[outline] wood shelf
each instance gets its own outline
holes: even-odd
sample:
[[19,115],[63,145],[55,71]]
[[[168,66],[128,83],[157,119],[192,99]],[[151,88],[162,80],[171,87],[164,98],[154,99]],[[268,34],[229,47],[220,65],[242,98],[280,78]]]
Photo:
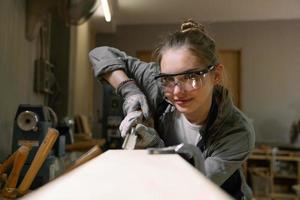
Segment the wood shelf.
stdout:
[[298,181],[298,179],[297,175],[288,175],[274,174],[274,178],[278,178],[289,179],[297,179]]
[[279,193],[271,193],[271,197],[276,198],[281,198],[288,199],[286,198],[291,199],[298,199],[298,196],[294,194]]
[[294,185],[300,184],[300,151],[286,151],[267,149],[255,149],[248,159],[244,166],[244,170],[246,171],[246,178],[250,186],[253,190],[254,195],[257,199],[266,198],[271,200],[276,199],[294,199],[300,200],[300,196],[298,197],[295,190],[293,188]]

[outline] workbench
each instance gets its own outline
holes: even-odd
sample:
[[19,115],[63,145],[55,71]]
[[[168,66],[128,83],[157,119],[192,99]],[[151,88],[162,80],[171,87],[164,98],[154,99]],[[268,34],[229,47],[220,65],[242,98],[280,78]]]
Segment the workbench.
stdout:
[[201,199],[212,200],[220,199],[224,200],[231,199],[230,197],[177,154],[150,154],[145,150],[109,150],[75,169],[55,179],[49,183],[26,195],[21,198],[23,200],[77,200],[81,200],[85,199],[94,200],[166,200],[183,200],[181,199],[197,200]]

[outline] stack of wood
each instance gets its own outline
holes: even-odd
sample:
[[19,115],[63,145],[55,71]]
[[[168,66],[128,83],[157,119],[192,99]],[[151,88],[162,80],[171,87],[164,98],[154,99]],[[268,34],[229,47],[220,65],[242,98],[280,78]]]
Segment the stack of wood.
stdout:
[[[17,185],[20,176],[21,170],[22,170],[26,160],[32,147],[25,145],[20,146],[18,150],[15,152],[6,160],[0,165],[0,176],[4,186],[0,192],[0,197],[11,198],[16,198],[23,195],[27,193],[32,183],[43,164],[50,152],[54,144],[57,139],[59,134],[56,129],[49,128],[47,133],[43,141],[34,157],[33,161],[31,162],[30,166],[25,175],[23,179],[19,185]],[[8,169],[11,169],[8,176]]]

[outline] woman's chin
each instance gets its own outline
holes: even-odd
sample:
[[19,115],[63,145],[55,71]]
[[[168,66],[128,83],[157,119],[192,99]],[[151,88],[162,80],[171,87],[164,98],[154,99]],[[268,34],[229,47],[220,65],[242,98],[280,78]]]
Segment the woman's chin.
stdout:
[[187,107],[183,107],[176,104],[175,106],[177,110],[181,113],[189,113],[190,111],[191,110]]

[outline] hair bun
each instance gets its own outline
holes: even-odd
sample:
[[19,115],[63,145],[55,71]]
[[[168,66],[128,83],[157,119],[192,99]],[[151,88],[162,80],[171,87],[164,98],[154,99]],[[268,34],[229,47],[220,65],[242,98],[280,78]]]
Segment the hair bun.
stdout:
[[206,30],[205,32],[205,27],[201,24],[199,24],[196,22],[190,19],[185,21],[184,21],[181,26],[181,32],[194,31],[204,32],[205,34]]

